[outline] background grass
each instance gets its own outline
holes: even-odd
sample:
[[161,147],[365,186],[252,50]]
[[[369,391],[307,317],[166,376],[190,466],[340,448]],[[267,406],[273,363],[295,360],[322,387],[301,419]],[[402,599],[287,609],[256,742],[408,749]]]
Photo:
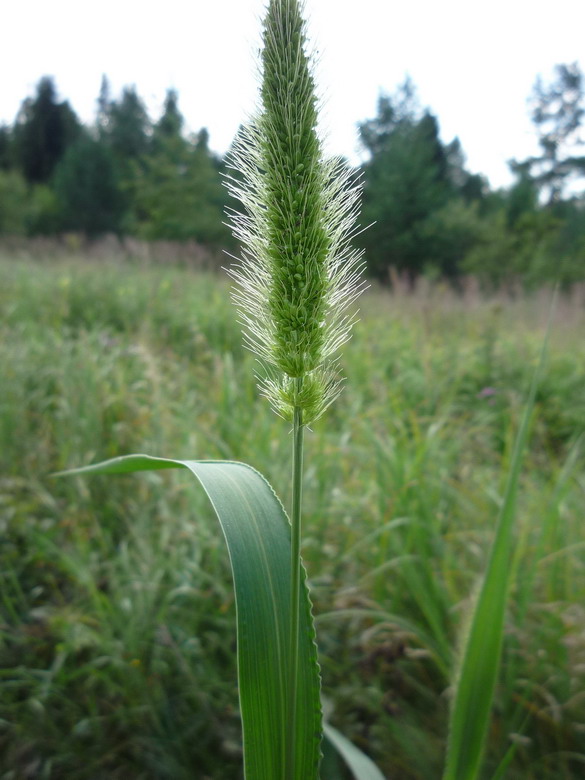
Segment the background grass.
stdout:
[[[179,458],[226,458],[246,461],[264,473],[286,502],[290,471],[288,428],[256,394],[253,357],[244,350],[225,278],[181,268],[77,260],[36,262],[0,260],[0,778],[237,778],[242,775],[237,704],[233,594],[224,542],[203,498],[182,473],[146,474],[133,477],[52,480],[50,472],[134,451]],[[457,296],[441,286],[415,292],[370,290],[361,300],[361,320],[342,358],[347,384],[342,398],[307,437],[303,552],[311,581],[327,705],[332,722],[375,759],[386,775],[407,780],[439,777],[443,766],[450,670],[478,576],[483,571],[525,395],[542,342],[548,311],[548,295],[481,300],[473,288]],[[514,745],[508,778],[579,778],[585,771],[585,468],[585,310],[582,302],[564,297],[558,307],[544,379],[539,390],[517,510],[515,559],[503,661],[488,749],[486,778]]]

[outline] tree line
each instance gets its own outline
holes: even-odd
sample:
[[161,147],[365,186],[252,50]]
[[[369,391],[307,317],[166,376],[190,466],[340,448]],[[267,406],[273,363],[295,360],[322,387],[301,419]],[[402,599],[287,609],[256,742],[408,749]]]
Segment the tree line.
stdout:
[[[455,280],[471,273],[494,285],[514,277],[533,285],[555,280],[568,284],[585,278],[585,164],[583,128],[585,123],[585,80],[577,64],[558,65],[552,82],[537,80],[530,98],[531,114],[539,144],[539,155],[509,162],[515,181],[508,189],[491,190],[484,175],[468,172],[459,139],[446,143],[440,138],[438,117],[419,105],[414,85],[408,78],[394,94],[380,96],[376,116],[359,124],[359,138],[368,160],[356,172],[364,183],[362,223],[370,226],[355,239],[364,248],[369,275],[386,282],[391,267],[413,279],[423,274]],[[126,86],[119,97],[112,98],[107,78],[103,78],[94,122],[89,126],[82,125],[68,101],[60,101],[53,78],[41,78],[33,96],[25,99],[12,126],[0,126],[0,235],[57,235],[66,232],[81,232],[91,239],[104,234],[130,235],[149,240],[194,240],[210,248],[233,248],[234,240],[225,224],[225,209],[233,205],[221,180],[228,163],[210,150],[207,130],[186,134],[176,90],[168,90],[160,118],[153,122],[135,88]]]

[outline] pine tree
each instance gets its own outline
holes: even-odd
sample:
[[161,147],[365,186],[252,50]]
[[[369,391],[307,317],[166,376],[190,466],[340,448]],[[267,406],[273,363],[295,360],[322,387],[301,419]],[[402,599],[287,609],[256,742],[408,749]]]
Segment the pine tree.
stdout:
[[428,265],[438,261],[427,225],[430,215],[458,193],[453,178],[453,161],[439,137],[438,120],[428,111],[420,111],[412,83],[408,79],[394,97],[384,96],[380,98],[377,117],[360,125],[360,136],[362,144],[371,155],[364,167],[364,195],[362,212],[364,223],[375,223],[360,236],[360,245],[366,249],[366,259],[370,273],[382,280],[387,280],[390,266],[406,272],[412,279]]
[[561,200],[570,182],[576,179],[585,177],[585,134],[583,129],[585,118],[585,79],[577,62],[568,65],[564,64],[555,66],[556,78],[546,86],[541,78],[537,79],[531,98],[533,122],[536,128],[542,153],[521,163],[512,162],[513,169],[529,171],[533,179],[545,194],[549,203],[554,203]]
[[154,127],[153,134],[153,139],[156,145],[157,142],[166,139],[180,137],[183,131],[184,119],[178,107],[178,92],[173,89],[169,89],[166,94],[164,106],[162,115]]
[[106,137],[115,159],[122,179],[130,177],[136,164],[140,162],[149,151],[151,135],[151,123],[143,102],[137,93],[135,87],[124,87],[120,101],[110,101],[107,111],[107,130]]
[[0,125],[0,170],[8,171],[13,166],[13,149],[11,128],[6,125]]
[[194,240],[213,247],[230,245],[232,241],[228,228],[224,225],[224,213],[227,197],[221,182],[218,162],[207,147],[207,131],[203,130],[192,138],[186,140],[178,131],[178,123],[172,133],[170,125],[166,124],[164,133],[159,127],[155,128],[152,151],[144,157],[133,186],[133,201],[134,223],[138,232],[147,239]]
[[69,146],[73,143],[80,133],[80,123],[67,101],[58,102],[56,88],[51,77],[43,77],[38,84],[35,98],[26,98],[21,107],[14,130],[15,152],[15,160],[29,183],[45,183],[49,181],[58,163]]
[[108,232],[116,232],[120,229],[124,210],[124,203],[120,189],[112,153],[105,144],[93,138],[86,132],[70,147],[57,167],[54,178],[54,186],[59,212],[60,229],[80,231],[91,237]]

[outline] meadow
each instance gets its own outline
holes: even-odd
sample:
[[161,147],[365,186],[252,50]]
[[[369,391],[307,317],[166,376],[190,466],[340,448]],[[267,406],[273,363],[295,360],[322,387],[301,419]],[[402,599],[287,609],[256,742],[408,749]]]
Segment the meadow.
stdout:
[[[241,776],[241,737],[238,711],[233,592],[224,540],[203,495],[183,473],[53,479],[52,472],[131,452],[183,458],[244,460],[265,474],[287,505],[290,476],[289,428],[257,394],[253,356],[244,349],[225,274],[175,265],[69,257],[34,260],[0,256],[0,778],[153,778],[230,780]],[[393,290],[372,287],[360,300],[360,320],[341,360],[347,382],[341,398],[307,435],[303,549],[317,625],[326,715],[394,780],[427,780],[441,776],[446,738],[450,674],[476,585],[486,562],[521,413],[546,330],[551,293],[481,295],[470,282],[457,294],[440,284],[407,290],[396,279]],[[515,551],[504,649],[484,774],[490,778],[508,755],[501,778],[579,778],[585,774],[585,306],[582,289],[559,297],[524,463],[515,518]],[[325,766],[331,777],[343,777],[343,770]]]

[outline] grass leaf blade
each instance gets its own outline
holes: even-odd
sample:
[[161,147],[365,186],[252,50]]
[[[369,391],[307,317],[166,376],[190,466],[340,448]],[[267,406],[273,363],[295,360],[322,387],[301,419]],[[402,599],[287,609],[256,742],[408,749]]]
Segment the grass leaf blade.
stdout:
[[356,780],[384,780],[384,776],[369,757],[360,750],[336,729],[329,724],[324,724],[324,736],[331,744],[343,759]]
[[[207,494],[220,522],[227,543],[233,573],[237,610],[239,691],[244,737],[244,757],[246,777],[250,780],[276,780],[284,776],[288,743],[292,734],[287,718],[287,676],[289,665],[288,627],[290,620],[290,526],[282,505],[266,480],[247,464],[225,461],[182,461],[139,455],[132,455],[61,473],[65,475],[100,474],[116,474],[174,468],[187,468],[196,476]],[[315,780],[318,776],[321,724],[319,672],[310,603],[303,569],[300,591],[299,673],[295,752],[295,780]]]

